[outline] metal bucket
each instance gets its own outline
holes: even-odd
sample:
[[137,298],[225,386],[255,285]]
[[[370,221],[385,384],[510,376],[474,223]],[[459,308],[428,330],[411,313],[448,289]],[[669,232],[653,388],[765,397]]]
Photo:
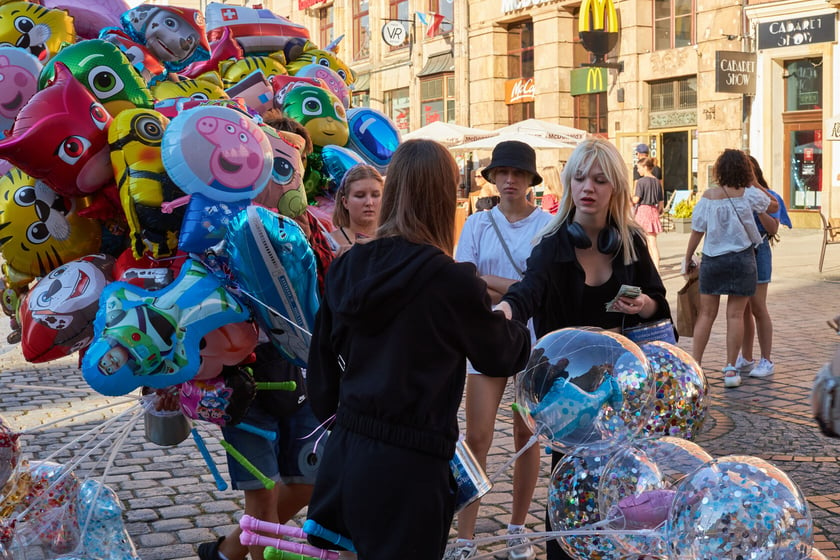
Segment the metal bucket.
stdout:
[[153,392],[142,395],[141,400],[144,410],[145,437],[150,442],[162,446],[172,446],[177,445],[186,439],[191,434],[191,424],[189,420],[180,410],[174,411],[157,411],[154,407],[156,396]]
[[456,450],[450,465],[453,475],[458,487],[456,499],[456,514],[469,504],[485,495],[493,487],[489,478],[479,464],[469,448],[463,440],[459,439],[456,445]]

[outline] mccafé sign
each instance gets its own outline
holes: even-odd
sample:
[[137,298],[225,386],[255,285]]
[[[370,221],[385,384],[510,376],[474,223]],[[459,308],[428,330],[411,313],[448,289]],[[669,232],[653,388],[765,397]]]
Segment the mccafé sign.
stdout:
[[532,102],[535,100],[535,86],[533,78],[519,78],[505,81],[505,103],[509,105],[514,104]]

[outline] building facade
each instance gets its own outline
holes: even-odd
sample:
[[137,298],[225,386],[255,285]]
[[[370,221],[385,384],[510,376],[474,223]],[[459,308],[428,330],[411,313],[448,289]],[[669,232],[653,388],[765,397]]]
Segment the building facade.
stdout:
[[[357,72],[353,103],[378,109],[390,117],[403,134],[437,120],[492,130],[530,117],[577,128],[612,139],[626,157],[630,172],[635,144],[647,143],[662,169],[666,191],[690,189],[700,191],[713,184],[712,167],[721,150],[731,147],[749,150],[762,165],[770,186],[782,195],[791,210],[794,226],[819,227],[818,210],[829,216],[840,216],[840,196],[831,196],[840,186],[840,159],[833,154],[839,144],[823,137],[824,121],[840,111],[833,78],[840,62],[837,58],[837,3],[821,0],[661,1],[643,0],[264,0],[262,6],[308,27],[314,42],[323,46],[341,37],[338,55]],[[580,42],[581,25],[593,27],[610,28],[607,55],[593,67],[594,56]]]

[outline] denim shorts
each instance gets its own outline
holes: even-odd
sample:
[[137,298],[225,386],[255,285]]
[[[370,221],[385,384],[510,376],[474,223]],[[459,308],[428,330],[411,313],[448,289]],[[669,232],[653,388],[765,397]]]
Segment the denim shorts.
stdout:
[[[278,418],[265,410],[255,401],[249,408],[242,422],[277,434],[277,439],[273,441],[240,429],[235,426],[226,426],[222,428],[224,438],[265,476],[275,482],[281,481],[285,484],[314,484],[317,470],[327,438],[325,429],[319,427],[319,423],[312,412],[308,402],[291,416]],[[228,454],[227,461],[232,487],[238,490],[255,490],[264,488],[263,483],[246,468]]]
[[751,246],[743,250],[716,256],[703,255],[699,273],[699,290],[701,294],[712,295],[722,295],[751,296],[755,293],[757,281],[755,249]]
[[772,272],[772,251],[769,240],[765,239],[758,247],[756,251],[757,284],[765,284],[770,283]]

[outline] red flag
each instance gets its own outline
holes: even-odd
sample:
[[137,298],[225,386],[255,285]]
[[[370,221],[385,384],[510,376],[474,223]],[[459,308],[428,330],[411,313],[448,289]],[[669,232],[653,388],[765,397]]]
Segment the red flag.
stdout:
[[433,19],[432,23],[428,25],[427,36],[432,37],[438,34],[439,29],[441,25],[445,18],[443,15],[434,13],[429,14]]

